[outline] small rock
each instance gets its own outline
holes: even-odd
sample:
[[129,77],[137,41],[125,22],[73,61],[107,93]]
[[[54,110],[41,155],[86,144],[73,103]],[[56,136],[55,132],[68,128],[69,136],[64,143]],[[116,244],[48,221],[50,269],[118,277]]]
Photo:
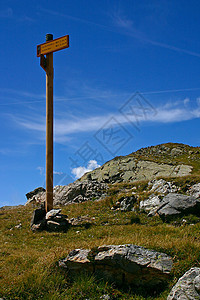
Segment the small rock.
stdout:
[[53,209],[49,211],[46,215],[46,220],[52,219],[53,218],[60,214],[61,210],[62,209]]
[[22,224],[21,223],[17,225],[16,224],[15,228],[19,228],[18,229],[22,227]]
[[110,300],[111,299],[109,295],[107,294],[105,294],[101,296],[100,299],[106,300]]

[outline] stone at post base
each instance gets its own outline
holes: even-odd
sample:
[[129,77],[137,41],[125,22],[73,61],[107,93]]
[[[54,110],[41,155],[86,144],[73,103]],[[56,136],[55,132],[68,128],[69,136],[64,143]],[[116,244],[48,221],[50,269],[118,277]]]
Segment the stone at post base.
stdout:
[[34,231],[39,231],[44,230],[52,232],[66,232],[68,229],[70,225],[69,221],[67,220],[67,216],[60,213],[62,209],[54,209],[50,211],[46,214],[46,212],[44,207],[43,205],[40,209],[36,209],[33,214],[31,222],[31,230]]

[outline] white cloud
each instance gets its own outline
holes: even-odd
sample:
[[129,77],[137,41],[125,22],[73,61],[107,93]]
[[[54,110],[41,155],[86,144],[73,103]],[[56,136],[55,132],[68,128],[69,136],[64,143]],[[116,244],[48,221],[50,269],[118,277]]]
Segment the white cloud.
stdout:
[[75,168],[73,168],[71,172],[72,172],[72,173],[75,177],[75,179],[77,179],[84,175],[87,172],[89,172],[101,166],[99,165],[98,164],[96,160],[90,160],[88,163],[87,167],[82,166]]

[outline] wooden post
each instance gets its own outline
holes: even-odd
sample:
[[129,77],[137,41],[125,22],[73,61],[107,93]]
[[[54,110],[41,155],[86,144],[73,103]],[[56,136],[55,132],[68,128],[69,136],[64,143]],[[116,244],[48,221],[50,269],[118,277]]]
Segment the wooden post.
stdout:
[[[53,207],[53,52],[46,54],[46,199],[45,206],[46,212],[50,211]],[[53,40],[53,35],[49,34],[46,35],[46,40],[47,42],[51,40]]]
[[53,52],[64,49],[69,47],[69,35],[66,35],[60,38],[53,40],[53,34],[46,34],[46,43],[41,44],[37,46],[37,57],[40,57],[40,63],[41,67],[45,70],[46,74],[46,197],[45,208],[47,212],[53,208],[53,71],[54,73],[53,66]]

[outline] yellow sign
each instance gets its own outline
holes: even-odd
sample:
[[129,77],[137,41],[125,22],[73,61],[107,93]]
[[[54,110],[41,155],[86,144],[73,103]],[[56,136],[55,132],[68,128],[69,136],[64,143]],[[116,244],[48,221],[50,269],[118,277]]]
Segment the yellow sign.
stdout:
[[69,35],[67,35],[60,38],[54,39],[56,40],[49,41],[45,43],[41,44],[37,46],[37,57],[41,57],[39,56],[44,55],[53,52],[64,49],[69,47]]

